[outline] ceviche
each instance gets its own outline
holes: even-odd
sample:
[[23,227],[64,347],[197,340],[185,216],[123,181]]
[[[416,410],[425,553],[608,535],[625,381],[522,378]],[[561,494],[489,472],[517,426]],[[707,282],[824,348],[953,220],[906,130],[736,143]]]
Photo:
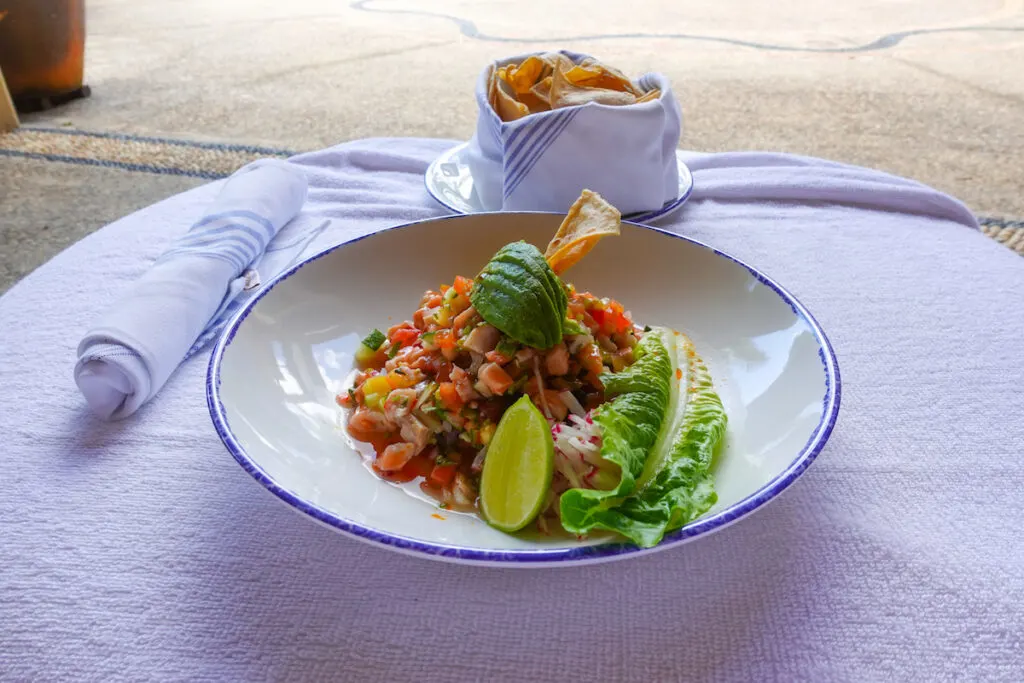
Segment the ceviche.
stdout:
[[579,537],[598,530],[613,531],[644,547],[657,544],[666,532],[677,529],[708,510],[716,500],[711,471],[715,452],[724,436],[727,418],[707,369],[688,337],[678,332],[635,320],[621,301],[578,289],[560,277],[604,236],[619,234],[620,214],[597,194],[584,190],[545,252],[523,241],[505,245],[473,278],[457,274],[450,283],[424,293],[409,320],[368,334],[356,353],[357,370],[352,385],[337,397],[346,412],[348,434],[373,447],[372,469],[380,476],[395,482],[416,481],[444,508],[479,514],[492,525],[510,532],[532,525],[544,532],[564,530]]

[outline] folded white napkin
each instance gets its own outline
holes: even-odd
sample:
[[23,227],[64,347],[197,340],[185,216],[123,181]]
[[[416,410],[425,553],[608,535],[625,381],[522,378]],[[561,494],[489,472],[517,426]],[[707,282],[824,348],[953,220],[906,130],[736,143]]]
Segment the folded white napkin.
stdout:
[[[490,104],[488,92],[491,72],[502,65],[522,62],[529,54],[497,61],[485,69],[477,81],[478,124],[467,151],[467,160],[479,200],[486,211],[519,210],[565,211],[585,187],[598,192],[625,214],[658,209],[678,196],[679,184],[676,152],[681,132],[681,111],[667,78],[655,73],[643,75],[637,83],[645,92],[659,87],[662,93],[657,100],[626,106],[607,105],[594,102],[532,114],[511,122],[503,122]],[[588,55],[561,51],[578,64]]]
[[302,168],[281,160],[263,160],[247,165],[230,177],[202,219],[181,236],[132,287],[130,292],[105,312],[80,342],[74,374],[77,385],[94,413],[103,419],[121,419],[133,413],[160,390],[178,365],[209,342],[247,295],[251,296],[255,287],[290,265],[325,225],[290,225],[286,233],[281,229],[301,211],[307,192],[307,181]]

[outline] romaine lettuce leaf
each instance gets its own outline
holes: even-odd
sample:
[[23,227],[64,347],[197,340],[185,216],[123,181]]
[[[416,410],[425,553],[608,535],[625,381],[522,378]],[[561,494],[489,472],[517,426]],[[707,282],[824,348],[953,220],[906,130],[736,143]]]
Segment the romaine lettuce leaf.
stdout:
[[621,472],[618,484],[609,490],[569,489],[560,498],[560,514],[563,527],[572,533],[583,534],[595,528],[608,528],[605,523],[609,507],[636,490],[637,481],[642,474],[649,453],[658,440],[661,426],[666,417],[672,386],[673,360],[666,343],[674,348],[675,336],[660,329],[653,329],[642,337],[635,349],[635,362],[620,372],[602,376],[608,401],[594,411],[592,417],[600,429],[602,437],[601,455],[606,460],[619,466]]
[[618,388],[616,398],[595,411],[594,419],[602,429],[602,456],[622,466],[622,479],[612,491],[569,490],[561,498],[562,525],[572,533],[583,534],[598,528],[618,532],[644,548],[656,545],[666,533],[679,528],[709,509],[717,500],[710,471],[715,451],[724,436],[727,419],[720,399],[714,390],[709,372],[688,338],[670,330],[654,328],[640,342],[645,354],[624,372],[608,376],[606,383]]

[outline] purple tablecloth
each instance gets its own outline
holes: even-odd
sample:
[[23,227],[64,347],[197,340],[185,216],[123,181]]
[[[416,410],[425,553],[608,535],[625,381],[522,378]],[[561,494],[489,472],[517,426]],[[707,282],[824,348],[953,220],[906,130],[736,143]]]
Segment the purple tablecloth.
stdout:
[[[843,373],[843,409],[831,442],[798,485],[766,509],[710,538],[637,560],[573,569],[534,571],[458,567],[401,556],[342,537],[293,513],[250,479],[224,450],[210,425],[203,393],[206,353],[187,362],[154,400],[125,422],[105,425],[91,417],[71,378],[76,343],[84,329],[198,216],[217,188],[207,185],[126,217],[77,244],[25,279],[0,299],[0,487],[0,678],[7,680],[694,680],[1019,680],[1024,670],[1022,528],[1024,517],[1024,352],[1024,260],[977,232],[962,205],[908,181],[816,160],[764,155],[693,155],[696,192],[682,211],[662,225],[714,245],[761,268],[802,299],[832,338]],[[422,172],[449,142],[421,140],[363,141],[303,157],[311,179],[308,210],[336,219],[315,248],[392,224],[442,214],[423,189]]]

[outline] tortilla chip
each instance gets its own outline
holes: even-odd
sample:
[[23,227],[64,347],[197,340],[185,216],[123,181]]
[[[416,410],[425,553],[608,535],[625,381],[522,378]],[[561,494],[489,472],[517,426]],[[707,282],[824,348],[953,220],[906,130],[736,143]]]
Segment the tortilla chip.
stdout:
[[529,114],[530,112],[527,105],[517,100],[511,86],[502,78],[499,70],[499,74],[494,81],[495,86],[494,91],[496,100],[495,103],[495,108],[501,120],[507,122],[516,120]]
[[554,272],[559,275],[584,257],[604,236],[620,234],[621,215],[619,211],[596,193],[584,188],[579,198],[574,203],[545,251],[545,257]]
[[550,99],[552,109],[574,106],[578,106],[593,102],[602,104],[624,106],[636,103],[636,97],[630,93],[618,92],[610,90],[575,86],[567,81],[556,76],[553,80]]
[[574,83],[568,78],[570,73],[580,74],[579,67],[573,64],[567,58],[568,66],[563,62],[558,64],[554,70],[549,102],[552,109],[564,107],[581,105],[591,102],[613,105],[626,105],[635,103],[636,97],[631,93],[605,89],[581,86]]
[[621,72],[592,58],[585,58],[578,64],[562,53],[551,52],[527,57],[522,63],[492,68],[488,84],[490,104],[504,122],[513,121],[528,115],[563,107],[578,106],[591,102],[621,106],[650,101],[660,97],[660,90],[655,90],[645,93]]
[[542,93],[533,92],[536,83],[540,81],[545,71],[550,71],[552,67],[539,56],[531,56],[519,65],[509,65],[499,70],[497,75],[508,85],[507,92],[511,89],[512,96],[526,107],[529,114],[550,110],[550,103],[546,92]]
[[630,80],[622,73],[610,68],[595,64],[586,66],[582,64],[573,67],[565,74],[566,78],[576,86],[605,89],[620,92],[627,92],[635,95],[637,92]]
[[531,91],[520,95],[519,98],[522,103],[527,106],[530,114],[551,110],[548,98],[539,96]]
[[550,96],[552,80],[553,80],[551,76],[547,76],[535,84],[531,90],[531,94],[544,101],[550,110]]
[[649,91],[637,99],[636,102],[637,104],[645,102],[657,100],[661,95],[661,89],[656,88],[650,91]]
[[504,79],[510,84],[517,95],[528,93],[535,83],[540,79],[545,64],[538,56],[530,56],[523,63],[518,66],[511,65],[507,69]]

